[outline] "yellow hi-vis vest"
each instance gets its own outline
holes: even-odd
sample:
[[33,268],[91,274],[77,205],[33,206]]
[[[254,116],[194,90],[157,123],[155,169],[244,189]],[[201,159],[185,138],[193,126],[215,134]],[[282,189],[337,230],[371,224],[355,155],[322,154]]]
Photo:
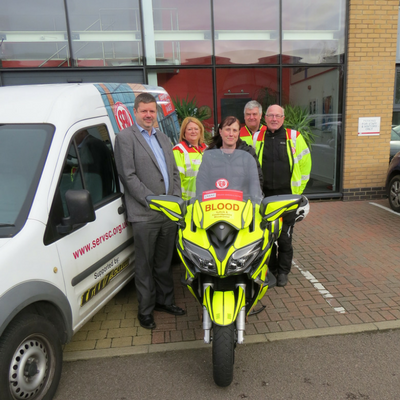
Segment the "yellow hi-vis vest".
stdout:
[[[312,164],[310,151],[302,135],[298,131],[290,129],[286,129],[286,144],[290,167],[291,172],[292,170],[291,185],[292,194],[302,194],[310,177],[310,173]],[[264,145],[265,131],[253,134],[253,143],[260,165],[262,166],[263,151]]]
[[[253,144],[253,136],[252,132],[248,129],[246,125],[241,128],[239,133],[240,139],[247,143],[249,145],[254,147]],[[254,133],[256,134],[259,132],[263,132],[266,130],[266,126],[261,124],[258,132]]]
[[189,146],[186,142],[182,141],[173,147],[173,151],[174,157],[180,174],[182,197],[184,200],[188,200],[196,196],[196,178],[200,165],[202,161],[203,153],[207,146],[203,144],[196,148],[195,146]]

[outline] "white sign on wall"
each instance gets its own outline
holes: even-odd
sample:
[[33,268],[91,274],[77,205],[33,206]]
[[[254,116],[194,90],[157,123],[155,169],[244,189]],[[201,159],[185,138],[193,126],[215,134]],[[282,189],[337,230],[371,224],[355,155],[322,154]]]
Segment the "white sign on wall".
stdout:
[[358,136],[377,135],[381,134],[380,133],[380,127],[381,117],[362,117],[364,118],[359,118],[358,129]]

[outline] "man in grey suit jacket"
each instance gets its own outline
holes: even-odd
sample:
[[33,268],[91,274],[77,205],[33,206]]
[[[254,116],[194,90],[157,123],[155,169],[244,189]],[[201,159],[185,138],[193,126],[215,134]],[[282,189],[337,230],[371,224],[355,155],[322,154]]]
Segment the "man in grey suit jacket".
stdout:
[[119,176],[124,186],[128,220],[132,223],[136,254],[135,261],[136,270],[135,275],[135,283],[139,305],[138,318],[141,326],[148,329],[152,329],[156,326],[153,316],[153,310],[161,311],[176,315],[182,315],[186,312],[174,304],[174,292],[171,265],[177,226],[162,213],[149,209],[145,198],[150,195],[160,195],[164,194],[181,196],[179,173],[173,155],[171,142],[167,136],[159,130],[154,128],[157,114],[157,106],[155,98],[150,93],[143,93],[136,97],[134,107],[135,123],[117,134],[115,146],[115,158]]

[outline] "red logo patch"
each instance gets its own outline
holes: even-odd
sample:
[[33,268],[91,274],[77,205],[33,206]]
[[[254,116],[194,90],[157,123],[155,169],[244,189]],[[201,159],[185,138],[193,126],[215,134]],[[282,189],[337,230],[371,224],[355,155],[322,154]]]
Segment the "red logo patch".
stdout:
[[219,189],[225,189],[229,186],[229,182],[225,179],[220,179],[216,181],[216,187]]
[[133,119],[128,109],[124,104],[120,102],[116,102],[114,105],[113,109],[115,118],[119,128],[121,130],[133,125]]

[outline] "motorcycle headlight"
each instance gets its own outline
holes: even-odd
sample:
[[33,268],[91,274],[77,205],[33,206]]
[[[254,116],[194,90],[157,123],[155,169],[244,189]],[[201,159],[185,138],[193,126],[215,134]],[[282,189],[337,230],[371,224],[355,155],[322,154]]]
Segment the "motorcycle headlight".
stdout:
[[187,241],[184,241],[184,245],[186,254],[191,261],[203,272],[208,273],[217,273],[215,261],[211,253],[208,251]]
[[256,259],[260,252],[262,247],[262,240],[254,243],[248,246],[242,248],[238,250],[233,253],[228,261],[228,273],[238,273],[242,272]]

